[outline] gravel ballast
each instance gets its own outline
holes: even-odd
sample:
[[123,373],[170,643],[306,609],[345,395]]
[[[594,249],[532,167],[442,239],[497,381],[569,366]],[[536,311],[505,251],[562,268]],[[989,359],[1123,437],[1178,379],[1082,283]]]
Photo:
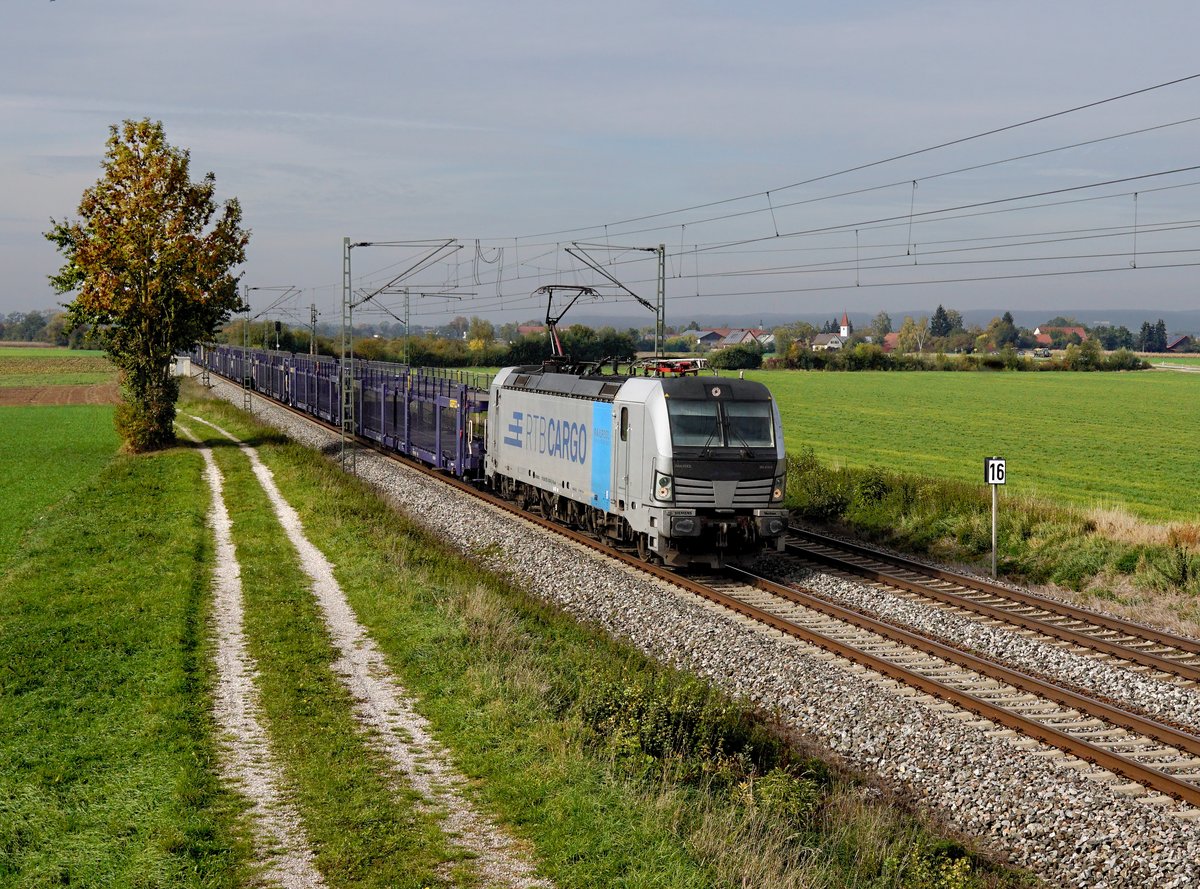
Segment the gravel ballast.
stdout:
[[[1098,887],[1182,887],[1200,883],[1200,813],[1182,804],[1151,802],[1084,775],[1086,764],[931,699],[687,595],[675,588],[481,503],[379,456],[360,451],[357,461],[358,474],[413,518],[448,543],[580,619],[594,622],[651,656],[697,674],[760,706],[862,772],[878,776],[984,847],[1058,885]],[[329,452],[339,437],[255,396],[254,413],[300,443]],[[215,392],[240,405],[242,390],[220,381]],[[1190,700],[1179,697],[1166,707],[1179,715],[1192,709]],[[1130,677],[1096,678],[1095,683],[1127,683]]]

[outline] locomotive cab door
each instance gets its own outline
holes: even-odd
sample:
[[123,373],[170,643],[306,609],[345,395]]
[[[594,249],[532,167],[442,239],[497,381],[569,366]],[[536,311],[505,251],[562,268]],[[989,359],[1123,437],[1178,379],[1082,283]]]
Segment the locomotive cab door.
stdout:
[[616,474],[617,496],[617,512],[626,515],[636,530],[641,523],[631,514],[643,512],[645,495],[648,488],[646,481],[647,476],[646,461],[643,451],[646,440],[646,407],[644,402],[615,402],[617,424],[616,435],[617,470]]
[[617,432],[615,446],[615,465],[617,513],[623,513],[627,508],[630,474],[631,407],[629,405],[615,404]]

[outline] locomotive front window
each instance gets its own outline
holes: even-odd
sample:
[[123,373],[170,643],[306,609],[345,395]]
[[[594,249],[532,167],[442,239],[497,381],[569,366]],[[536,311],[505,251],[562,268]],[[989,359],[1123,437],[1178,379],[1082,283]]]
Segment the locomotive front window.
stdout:
[[728,433],[727,437],[729,446],[755,448],[769,448],[774,446],[773,434],[774,426],[770,402],[732,402],[724,402]]
[[668,399],[667,404],[672,440],[676,447],[719,447],[724,445],[717,403],[712,401]]

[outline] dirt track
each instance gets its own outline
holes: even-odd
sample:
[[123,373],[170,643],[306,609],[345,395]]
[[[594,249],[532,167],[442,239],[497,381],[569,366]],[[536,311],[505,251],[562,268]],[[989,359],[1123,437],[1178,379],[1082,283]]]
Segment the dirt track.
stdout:
[[113,404],[119,400],[119,388],[117,382],[99,384],[31,386],[25,387],[0,387],[0,406],[70,405],[81,404]]

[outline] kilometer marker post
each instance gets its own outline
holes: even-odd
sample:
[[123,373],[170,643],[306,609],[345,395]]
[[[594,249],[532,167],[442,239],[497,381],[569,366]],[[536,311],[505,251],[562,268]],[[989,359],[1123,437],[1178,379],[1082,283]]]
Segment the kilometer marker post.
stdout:
[[997,515],[998,511],[997,500],[997,488],[1006,483],[1006,472],[1005,459],[1001,457],[984,457],[985,483],[991,485],[992,497],[992,575],[995,580],[997,576]]

